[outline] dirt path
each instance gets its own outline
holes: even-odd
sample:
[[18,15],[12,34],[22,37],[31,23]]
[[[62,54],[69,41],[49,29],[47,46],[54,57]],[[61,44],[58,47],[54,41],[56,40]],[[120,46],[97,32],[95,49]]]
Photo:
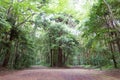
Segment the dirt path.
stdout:
[[[111,72],[100,71],[96,70],[88,69],[29,69],[25,70],[11,72],[5,73],[6,74],[1,73],[0,76],[0,80],[120,80],[120,73],[118,70],[118,74],[115,70],[115,73],[114,72],[112,72],[113,74],[111,74]],[[116,75],[113,75],[115,74],[116,73]]]

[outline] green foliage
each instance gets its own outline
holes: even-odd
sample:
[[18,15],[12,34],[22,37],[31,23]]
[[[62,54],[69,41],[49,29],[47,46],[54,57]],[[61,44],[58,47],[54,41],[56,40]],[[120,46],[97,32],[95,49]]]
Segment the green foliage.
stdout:
[[[42,13],[36,17],[36,26],[40,27],[41,29],[41,31],[44,31],[44,35],[43,32],[42,33],[40,37],[41,37],[40,40],[42,41],[39,41],[41,45],[40,55],[45,57],[44,64],[45,62],[50,65],[54,64],[52,65],[55,66],[59,66],[58,64],[60,63],[57,61],[60,61],[56,59],[61,56],[57,56],[61,53],[59,53],[59,49],[61,49],[62,53],[62,55],[66,55],[65,56],[65,57],[72,56],[72,55],[75,51],[75,48],[73,47],[77,47],[78,42],[77,41],[75,37],[67,30],[69,27],[71,25],[66,22],[68,21],[70,17],[68,15],[62,14],[54,14],[54,16],[52,15],[48,15],[44,13]],[[66,65],[64,64],[67,63],[68,59],[67,58],[63,60],[65,60],[64,62],[62,59],[62,65]],[[51,59],[53,56],[53,60],[51,62]],[[51,58],[51,53],[52,55],[53,53],[52,57]],[[61,57],[65,58],[63,56]],[[43,61],[42,59],[41,61]],[[52,53],[51,52],[52,50]]]
[[[33,64],[35,63],[36,52],[36,44],[34,44],[34,42],[33,37],[31,37],[33,29],[33,28],[31,24],[32,23],[34,22],[32,20],[36,11],[39,11],[35,3],[35,2],[27,0],[22,1],[12,0],[4,0],[0,1],[0,56],[0,62],[3,67],[13,68],[18,69],[28,67]],[[38,4],[43,4],[46,2],[44,1],[39,1],[42,2]]]
[[[118,0],[107,0],[87,1],[83,1],[84,4],[80,4],[80,1],[76,2],[75,0],[1,0],[0,3],[0,65],[4,67],[19,69],[31,66],[37,64],[41,64],[49,66],[54,66],[60,67],[68,65],[89,65],[96,66],[100,67],[108,65],[109,66],[114,65],[114,67],[118,67],[119,65],[120,59],[119,55],[120,51],[120,21],[119,23],[120,16],[119,12],[120,12],[119,6],[120,1]],[[78,31],[77,27],[78,27],[80,26],[79,31]],[[83,8],[85,9],[79,9],[79,7]]]
[[[115,68],[117,64],[119,61],[118,59],[119,57],[115,55],[118,55],[114,53],[118,52],[118,53],[120,52],[120,48],[118,46],[114,46],[115,45],[119,45],[120,40],[116,41],[114,39],[118,38],[118,36],[120,35],[119,32],[118,26],[119,27],[116,22],[117,21],[119,17],[119,13],[116,12],[118,11],[114,11],[119,9],[119,7],[117,5],[117,3],[120,3],[116,0],[97,0],[99,1],[95,4],[93,6],[91,9],[90,13],[89,18],[85,23],[84,28],[80,28],[83,30],[83,34],[81,35],[83,38],[84,42],[81,43],[84,44],[85,51],[82,52],[86,54],[81,56],[87,58],[83,60],[88,62],[86,63],[91,65],[105,66],[106,64],[110,65],[114,65]],[[115,47],[113,48],[111,48],[112,45],[113,46]],[[111,61],[113,61],[113,64],[111,64]],[[115,37],[114,35],[115,33],[116,35]],[[112,33],[113,35],[111,35]]]

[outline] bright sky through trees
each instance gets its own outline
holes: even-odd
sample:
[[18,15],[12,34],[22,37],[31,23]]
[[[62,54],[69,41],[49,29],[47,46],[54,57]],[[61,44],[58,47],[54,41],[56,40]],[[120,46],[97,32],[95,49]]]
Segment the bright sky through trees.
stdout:
[[87,17],[87,16],[89,13],[89,11],[92,6],[95,2],[94,0],[51,0],[51,1],[47,7],[45,7],[48,12],[48,9],[50,13],[56,12],[60,13],[59,12],[63,13],[61,12],[65,12],[65,13],[73,15],[75,17],[80,20],[86,17]]
[[[80,24],[81,25],[87,18],[88,20],[89,11],[92,6],[93,5],[95,1],[93,0],[51,0],[49,4],[47,5],[49,6],[45,6],[44,11],[46,9],[47,12],[52,13],[65,13],[71,15],[75,18],[81,21]],[[80,31],[76,31],[74,27],[74,31],[73,29],[68,29],[74,34],[78,34],[79,32]]]

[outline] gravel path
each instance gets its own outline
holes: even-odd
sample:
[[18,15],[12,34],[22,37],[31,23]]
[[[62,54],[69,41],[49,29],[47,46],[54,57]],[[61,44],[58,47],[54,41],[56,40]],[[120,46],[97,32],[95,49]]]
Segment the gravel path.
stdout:
[[117,73],[118,76],[115,76],[112,74],[107,73],[109,72],[105,73],[104,71],[100,71],[91,69],[28,69],[24,70],[14,71],[10,72],[10,71],[4,74],[2,72],[0,75],[0,80],[120,80],[120,73]]

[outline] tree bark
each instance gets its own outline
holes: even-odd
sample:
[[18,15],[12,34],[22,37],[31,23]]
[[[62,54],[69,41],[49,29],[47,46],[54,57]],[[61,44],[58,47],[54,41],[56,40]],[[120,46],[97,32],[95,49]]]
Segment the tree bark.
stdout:
[[5,55],[4,61],[3,62],[2,67],[7,67],[9,62],[10,54],[10,52],[8,48],[7,51]]
[[62,50],[59,46],[58,52],[59,50],[58,55],[58,66],[61,67],[63,66],[63,61],[62,63],[63,59],[62,56],[63,58],[62,54]]
[[[112,43],[108,43],[110,44],[110,48],[111,50],[113,63],[115,68],[118,68],[116,58],[114,52],[115,50],[115,46],[114,42],[110,42]],[[113,40],[113,33],[112,31],[110,37],[112,37]]]
[[53,66],[53,57],[52,50],[51,48],[50,53],[51,58],[50,65],[52,68]]
[[[3,65],[1,66],[5,67],[9,66],[8,65],[11,53],[10,49],[11,51],[11,46],[12,42],[14,39],[14,32],[12,28],[11,28],[9,36],[11,37],[7,38],[9,37],[6,37],[6,41],[9,41],[6,43],[7,47],[6,45],[7,49],[3,63]],[[7,36],[7,35],[6,34],[6,36]]]

